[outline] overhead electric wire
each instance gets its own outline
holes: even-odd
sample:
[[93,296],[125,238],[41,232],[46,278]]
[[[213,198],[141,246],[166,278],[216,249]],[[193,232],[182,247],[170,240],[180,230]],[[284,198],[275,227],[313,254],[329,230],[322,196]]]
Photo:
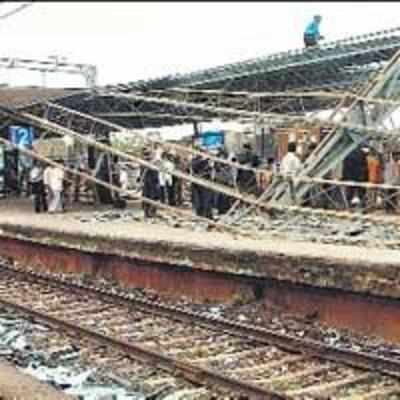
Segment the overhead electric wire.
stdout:
[[23,10],[28,7],[33,5],[33,2],[28,2],[30,3],[24,4],[8,12],[1,15],[0,16],[0,20],[2,20],[10,17]]

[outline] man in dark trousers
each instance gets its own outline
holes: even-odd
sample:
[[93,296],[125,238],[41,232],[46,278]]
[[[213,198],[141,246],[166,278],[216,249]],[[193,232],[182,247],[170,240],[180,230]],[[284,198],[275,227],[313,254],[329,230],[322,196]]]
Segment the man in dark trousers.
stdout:
[[[233,167],[224,163],[220,162],[215,162],[215,179],[216,183],[227,186],[234,188],[234,174]],[[231,197],[223,193],[216,193],[217,197],[216,205],[219,215],[226,214],[232,206],[233,202]],[[218,157],[225,159],[229,158],[228,157],[225,151],[220,151]]]
[[47,212],[48,209],[44,184],[43,174],[44,170],[43,167],[37,159],[33,160],[33,165],[29,175],[29,179],[33,196],[34,196],[34,208],[36,213]]
[[[173,185],[174,199],[174,206],[182,206],[183,204],[183,183],[181,178],[178,178],[174,175],[172,178]],[[180,155],[176,154],[173,158],[173,162],[176,170],[180,171],[184,170],[184,164]]]
[[[346,157],[343,163],[343,181],[368,182],[368,166],[367,155],[364,149],[365,145],[360,145],[352,152]],[[366,194],[366,190],[367,189],[353,186],[346,187],[346,194],[347,202],[353,206],[357,205],[364,206]]]
[[[213,194],[211,190],[202,186],[192,183],[192,195],[193,207],[195,211],[196,215],[211,219],[212,219],[212,206]],[[205,159],[201,156],[195,156],[192,161],[191,166],[192,174],[196,177],[200,177],[211,181],[211,166],[209,160]]]
[[[142,196],[148,199],[156,201],[160,199],[159,182],[159,174],[157,170],[152,168],[142,166],[140,176],[142,180]],[[143,201],[142,205],[144,212],[146,218],[152,218],[156,216],[156,206]],[[150,150],[145,150],[143,156],[146,161],[151,161],[152,157]]]
[[239,163],[250,168],[239,168],[238,172],[237,181],[238,186],[239,190],[243,193],[251,194],[256,192],[257,188],[257,180],[256,175],[253,169],[257,168],[259,166],[260,162],[257,155],[252,152],[252,147],[248,144],[244,144],[244,151],[239,157]]

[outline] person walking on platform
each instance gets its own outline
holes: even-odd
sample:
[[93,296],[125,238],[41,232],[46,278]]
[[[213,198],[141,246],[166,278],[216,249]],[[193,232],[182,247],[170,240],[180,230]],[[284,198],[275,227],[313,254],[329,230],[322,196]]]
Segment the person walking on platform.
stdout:
[[[213,204],[213,192],[209,189],[204,187],[204,186],[193,183],[192,186],[192,195],[193,207],[196,214],[198,216],[204,217],[209,219],[213,218],[212,212]],[[201,156],[196,156],[192,159],[191,168],[192,174],[197,177],[205,179],[211,181],[212,168],[209,160],[205,159]]]
[[46,198],[48,206],[52,203],[54,194],[53,196],[53,194],[50,185],[50,178],[52,166],[51,165],[47,165],[44,170],[43,176],[43,180]]
[[36,213],[45,212],[48,210],[45,190],[44,181],[44,171],[42,166],[39,161],[35,160],[33,162],[33,166],[30,172],[29,179],[34,200],[34,208]]
[[315,15],[312,22],[308,24],[304,32],[304,43],[306,48],[311,47],[318,45],[318,41],[325,38],[320,34],[319,26],[323,18],[319,15]]
[[82,177],[79,173],[87,173],[86,172],[85,163],[81,160],[76,167],[77,172],[78,172],[74,177],[74,202],[79,202],[80,200],[82,186],[83,188],[85,183],[85,178]]
[[[182,206],[183,204],[183,183],[182,179],[177,177],[174,175],[172,178],[173,193],[174,205],[177,206]],[[174,168],[179,171],[185,170],[185,164],[183,160],[180,155],[176,154],[172,154],[172,161],[174,165]]]
[[[369,183],[374,184],[383,184],[383,172],[381,156],[376,149],[372,148],[367,156],[368,180]],[[381,198],[379,195],[379,190],[375,189],[376,188],[370,189],[370,187],[367,191],[367,197],[370,202],[372,207],[377,207]]]
[[302,165],[302,164],[299,158],[296,154],[296,151],[297,147],[295,142],[289,142],[288,147],[288,151],[281,161],[280,172],[283,175],[289,176],[293,176],[297,174],[297,173],[300,169]]
[[[215,162],[215,179],[216,183],[234,188],[234,167],[220,162]],[[216,206],[219,215],[226,214],[232,206],[233,202],[231,197],[223,193],[216,193]],[[217,156],[221,158],[228,159],[228,155],[222,151]]]
[[260,163],[259,157],[254,152],[251,145],[248,143],[243,146],[244,152],[238,155],[238,160],[240,164],[244,166],[243,168],[239,167],[237,171],[237,176],[236,181],[238,189],[242,193],[252,194],[256,194],[257,190],[257,178],[255,170],[259,165]]
[[[142,196],[148,199],[156,201],[159,200],[159,172],[155,169],[147,167],[141,167],[141,171],[140,175],[142,182]],[[152,218],[156,216],[156,207],[153,205],[143,201],[142,205],[144,212],[145,218]],[[145,161],[151,161],[151,152],[145,149],[144,156]]]
[[162,203],[166,203],[171,206],[175,206],[175,200],[173,182],[173,177],[170,172],[174,169],[174,164],[171,159],[171,156],[164,152],[161,157],[161,166],[164,170],[159,173],[160,197]]
[[[391,152],[386,155],[386,161],[384,165],[384,183],[388,185],[396,186],[400,184],[400,171],[399,164],[396,160],[394,154]],[[385,189],[384,194],[384,208],[386,212],[393,213],[396,211],[398,204],[397,193],[397,189]]]
[[280,174],[285,177],[286,183],[289,189],[292,203],[296,204],[296,199],[295,197],[293,177],[298,174],[301,169],[302,165],[300,158],[297,156],[296,151],[297,147],[295,142],[288,142],[288,152],[283,158],[281,162],[280,169]]
[[[119,177],[121,188],[122,190],[127,191],[129,187],[129,176],[126,167],[122,167],[119,172]],[[123,194],[122,197],[125,197],[125,194]]]
[[[362,183],[368,182],[368,172],[367,149],[364,145],[360,145],[345,158],[343,162],[343,180],[346,181],[358,182]],[[356,207],[361,208],[366,206],[366,190],[364,187],[354,186],[348,186],[346,191],[347,203],[352,207]]]
[[[50,213],[59,212],[63,211],[62,200],[62,196],[64,176],[64,170],[57,166],[51,166],[46,168],[44,176],[44,182],[49,192],[50,196],[48,210]],[[61,161],[55,161],[59,163]]]

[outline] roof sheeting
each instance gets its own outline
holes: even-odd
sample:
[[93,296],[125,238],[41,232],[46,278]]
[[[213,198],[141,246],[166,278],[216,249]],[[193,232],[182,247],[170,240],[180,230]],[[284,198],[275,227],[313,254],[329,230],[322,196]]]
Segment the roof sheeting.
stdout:
[[73,90],[63,89],[41,88],[21,87],[16,88],[8,87],[6,88],[0,88],[0,105],[5,107],[16,108],[23,108],[38,102],[48,101],[53,100],[64,97],[77,92]]
[[[358,80],[361,72],[369,73],[377,69],[375,65],[387,61],[400,49],[400,28],[396,28],[353,37],[333,42],[323,43],[319,46],[313,48],[292,50],[241,62],[233,63],[184,74],[171,75],[154,79],[145,80],[119,85],[119,89],[127,91],[132,90],[145,90],[164,89],[174,87],[193,87],[206,89],[217,88],[226,88],[229,84],[229,90],[242,90],[250,87],[256,90],[286,90],[303,87],[311,83],[319,87],[339,83],[343,86],[343,82]],[[358,67],[365,70],[357,70]],[[349,66],[353,70],[348,70]]]

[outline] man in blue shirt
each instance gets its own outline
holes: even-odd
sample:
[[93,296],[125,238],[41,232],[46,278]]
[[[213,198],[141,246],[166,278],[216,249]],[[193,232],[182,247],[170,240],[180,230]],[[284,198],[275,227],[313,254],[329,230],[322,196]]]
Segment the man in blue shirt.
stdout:
[[324,38],[324,37],[320,35],[319,28],[322,18],[320,15],[316,15],[315,17],[314,15],[313,21],[309,24],[308,25],[304,33],[304,41],[306,48],[308,47],[315,46],[317,45],[319,40]]

